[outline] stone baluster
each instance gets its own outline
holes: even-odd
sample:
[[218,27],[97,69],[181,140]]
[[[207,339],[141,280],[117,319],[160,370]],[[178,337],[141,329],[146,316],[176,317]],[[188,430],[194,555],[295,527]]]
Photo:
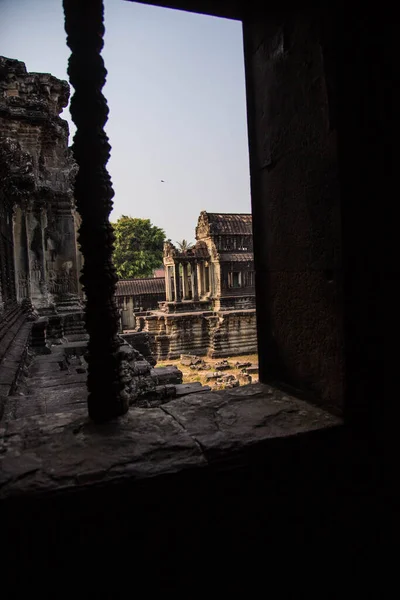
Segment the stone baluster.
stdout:
[[127,411],[129,398],[123,392],[120,369],[119,341],[117,336],[119,319],[114,297],[117,279],[112,260],[114,236],[109,217],[113,205],[112,200],[114,194],[110,177],[106,168],[110,152],[110,147],[104,128],[108,114],[108,107],[102,91],[107,74],[101,54],[104,33],[103,16],[104,9],[102,0],[91,0],[87,3],[80,0],[63,0],[67,43],[71,51],[68,69],[70,81],[75,90],[70,106],[71,116],[77,127],[73,145],[74,156],[79,168],[75,183],[75,198],[82,221],[79,232],[79,241],[84,260],[81,279],[86,297],[85,322],[89,336],[88,351],[88,405],[90,417],[97,422],[106,421]]
[[173,267],[174,287],[175,296],[175,300],[176,302],[180,302],[181,298],[180,287],[180,279],[179,266],[179,262],[175,262]]

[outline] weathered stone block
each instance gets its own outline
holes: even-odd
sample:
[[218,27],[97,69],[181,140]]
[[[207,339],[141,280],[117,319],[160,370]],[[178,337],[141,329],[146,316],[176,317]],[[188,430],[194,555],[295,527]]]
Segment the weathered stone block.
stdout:
[[253,383],[252,382],[252,376],[246,373],[239,373],[237,377],[241,385],[245,385]]
[[214,365],[217,370],[220,371],[227,370],[231,368],[231,367],[230,363],[226,360],[225,360],[218,362]]
[[182,365],[187,366],[193,365],[197,359],[197,358],[199,358],[194,355],[183,355],[183,353],[180,357],[180,361]]

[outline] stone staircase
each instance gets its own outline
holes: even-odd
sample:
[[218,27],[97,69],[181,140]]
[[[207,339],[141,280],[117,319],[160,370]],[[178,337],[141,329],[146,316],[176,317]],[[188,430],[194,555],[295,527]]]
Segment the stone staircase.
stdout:
[[25,364],[28,350],[28,346],[32,325],[32,321],[27,320],[27,313],[25,309],[19,305],[15,304],[0,315],[0,417],[5,403],[5,398],[15,391],[19,375]]

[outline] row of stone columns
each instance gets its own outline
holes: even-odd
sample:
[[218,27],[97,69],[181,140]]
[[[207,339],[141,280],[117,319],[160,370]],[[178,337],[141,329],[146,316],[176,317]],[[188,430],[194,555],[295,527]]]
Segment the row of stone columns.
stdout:
[[[184,262],[176,261],[173,266],[166,266],[166,300],[170,303],[173,299],[180,302],[182,293],[182,299],[196,301],[210,293],[210,286],[206,276],[206,269],[204,263],[196,260],[191,263],[191,272],[190,277],[188,272],[189,262]],[[180,267],[182,264],[182,291],[181,288]],[[192,292],[190,295],[189,282],[189,276],[191,280],[191,288]]]
[[15,271],[15,280],[18,301],[29,297],[36,308],[46,308],[54,301],[62,300],[65,296],[78,298],[77,252],[75,242],[75,227],[74,218],[71,207],[67,206],[57,214],[57,232],[60,240],[57,249],[52,250],[51,239],[46,237],[48,223],[46,209],[42,207],[34,211],[33,206],[17,207],[13,217],[14,259]]

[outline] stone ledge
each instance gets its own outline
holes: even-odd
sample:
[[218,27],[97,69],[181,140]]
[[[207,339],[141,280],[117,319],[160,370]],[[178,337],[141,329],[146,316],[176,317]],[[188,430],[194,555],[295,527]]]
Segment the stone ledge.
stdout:
[[265,385],[258,384],[227,391],[204,394],[193,394],[181,400],[174,400],[158,409],[131,408],[127,414],[119,419],[101,426],[88,422],[85,409],[79,408],[67,412],[28,417],[11,421],[0,431],[0,499],[30,494],[57,492],[128,479],[134,481],[211,465],[213,461],[275,439],[288,438],[339,426],[340,419],[297,399]]

